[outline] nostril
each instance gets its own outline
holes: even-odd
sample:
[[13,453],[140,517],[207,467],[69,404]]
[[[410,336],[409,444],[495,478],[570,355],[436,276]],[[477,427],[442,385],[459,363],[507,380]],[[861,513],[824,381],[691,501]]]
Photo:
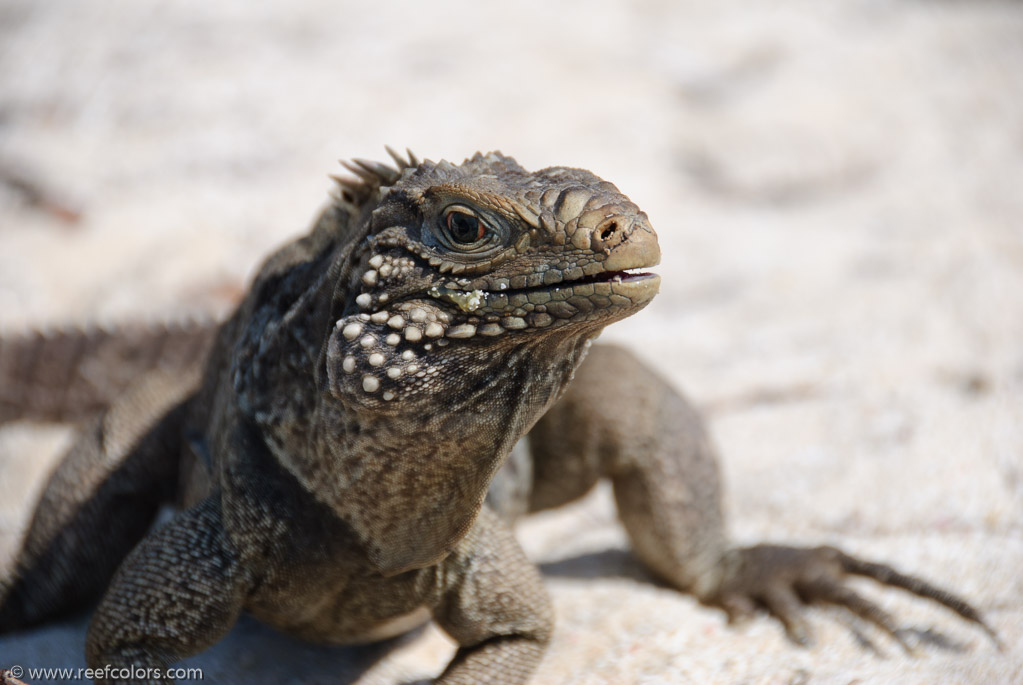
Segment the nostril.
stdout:
[[600,232],[599,236],[601,240],[606,241],[614,235],[618,228],[617,221],[613,220],[606,224]]

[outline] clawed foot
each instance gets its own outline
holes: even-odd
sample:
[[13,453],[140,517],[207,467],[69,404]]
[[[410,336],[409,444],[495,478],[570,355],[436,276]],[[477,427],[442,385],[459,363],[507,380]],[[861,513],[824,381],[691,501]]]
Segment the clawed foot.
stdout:
[[812,644],[811,631],[803,615],[804,604],[825,603],[842,607],[879,628],[896,640],[909,654],[915,649],[907,639],[915,631],[898,627],[891,615],[845,585],[845,576],[852,575],[868,577],[883,585],[900,588],[943,605],[967,620],[979,625],[1001,650],[1001,642],[976,609],[960,597],[916,577],[904,575],[887,565],[859,560],[833,547],[802,548],[771,545],[759,545],[752,547],[733,550],[725,558],[725,577],[716,595],[705,600],[724,609],[732,622],[752,615],[760,606],[780,620],[791,640],[801,645]]

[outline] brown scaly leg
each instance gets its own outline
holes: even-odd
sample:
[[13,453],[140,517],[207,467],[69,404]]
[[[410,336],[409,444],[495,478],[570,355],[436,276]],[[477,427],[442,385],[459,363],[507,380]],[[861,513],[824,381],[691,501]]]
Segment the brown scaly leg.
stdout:
[[97,600],[120,562],[147,530],[162,503],[173,497],[178,481],[178,459],[185,398],[195,385],[197,374],[170,375],[157,373],[140,380],[103,416],[89,424],[52,475],[37,506],[11,576],[0,580],[0,633],[17,630],[82,608]]
[[132,551],[118,570],[91,621],[86,642],[86,657],[90,667],[115,669],[110,677],[96,682],[168,683],[163,673],[170,664],[212,646],[231,629],[242,609],[245,596],[244,578],[238,570],[237,558],[223,531],[219,494],[215,494],[174,518],[150,534]]
[[717,457],[698,414],[685,399],[625,349],[595,345],[564,396],[528,435],[533,457],[533,488],[529,509],[533,511],[562,504],[583,495],[603,475],[612,480],[619,513],[638,557],[653,571],[679,589],[691,592],[705,603],[723,608],[735,620],[762,606],[781,621],[792,641],[808,645],[811,632],[801,613],[806,603],[827,603],[840,606],[883,629],[907,649],[911,649],[893,618],[871,601],[852,591],[843,583],[849,575],[867,576],[883,585],[897,587],[940,604],[981,627],[998,643],[998,639],[977,610],[961,597],[883,564],[861,561],[831,547],[803,548],[764,544],[746,548],[729,548],[724,525]]
[[550,639],[553,620],[550,601],[537,568],[525,556],[506,523],[485,507],[470,533],[442,564],[445,581],[442,601],[434,610],[434,617],[438,624],[459,643],[460,649],[436,682],[445,685],[468,685],[526,683],[539,663]]

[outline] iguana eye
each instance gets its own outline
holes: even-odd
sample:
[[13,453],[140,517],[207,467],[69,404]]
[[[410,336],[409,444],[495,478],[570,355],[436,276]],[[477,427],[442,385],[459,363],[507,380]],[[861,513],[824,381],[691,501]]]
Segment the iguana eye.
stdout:
[[481,240],[485,234],[485,226],[476,216],[460,209],[453,209],[446,214],[445,222],[448,234],[453,242],[462,245],[471,245]]

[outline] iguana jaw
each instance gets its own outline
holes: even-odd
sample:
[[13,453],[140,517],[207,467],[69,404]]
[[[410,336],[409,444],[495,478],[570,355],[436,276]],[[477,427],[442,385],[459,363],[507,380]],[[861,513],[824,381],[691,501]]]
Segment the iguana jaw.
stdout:
[[[437,300],[452,304],[471,321],[497,318],[487,330],[499,333],[495,325],[506,331],[512,331],[533,328],[542,329],[557,323],[568,323],[580,319],[588,320],[596,315],[608,322],[623,318],[649,303],[659,289],[660,277],[652,272],[630,271],[607,271],[574,281],[562,282],[553,286],[504,291],[475,290],[467,291],[438,286],[431,289],[428,294]],[[447,332],[448,337],[472,337],[474,324],[466,322],[460,330]]]

